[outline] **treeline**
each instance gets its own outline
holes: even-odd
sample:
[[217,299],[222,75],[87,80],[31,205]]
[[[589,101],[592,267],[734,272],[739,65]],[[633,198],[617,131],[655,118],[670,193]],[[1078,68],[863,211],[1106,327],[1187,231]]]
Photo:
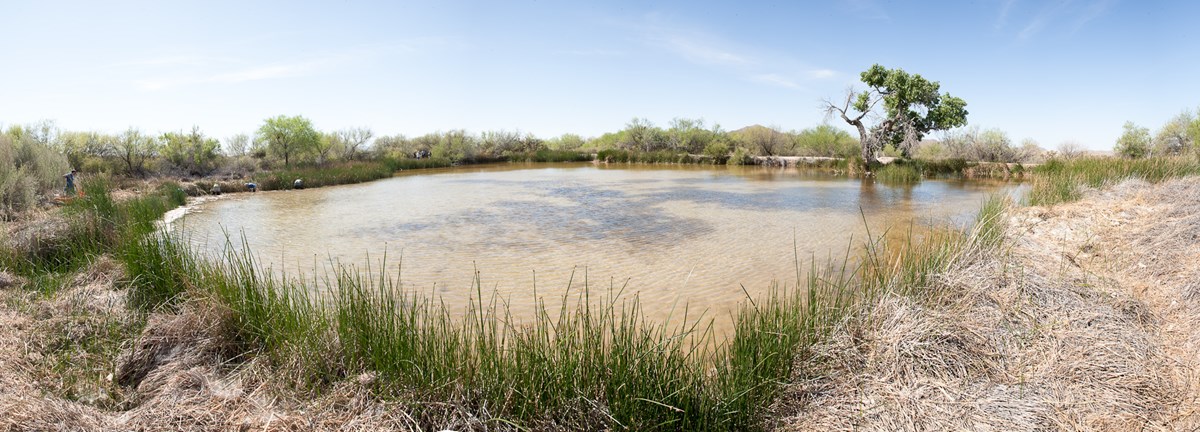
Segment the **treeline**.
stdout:
[[[1039,162],[1048,154],[1036,141],[1026,138],[1018,145],[1011,140],[1006,132],[996,128],[983,129],[977,126],[946,131],[940,140],[922,142],[916,148],[913,157],[926,160],[941,160],[960,159],[965,161],[982,162],[1023,163]],[[884,151],[888,156],[902,156],[888,146]]]
[[425,154],[454,161],[504,160],[544,150],[596,153],[606,150],[619,150],[642,153],[657,153],[664,152],[676,155],[708,156],[710,160],[722,163],[738,155],[765,156],[814,156],[845,157],[857,153],[858,142],[847,133],[830,125],[821,125],[799,131],[783,131],[777,127],[752,126],[734,131],[726,131],[718,125],[710,125],[701,119],[673,119],[665,129],[645,119],[635,118],[618,131],[606,133],[594,138],[585,138],[576,134],[567,134],[547,139],[516,131],[494,131],[472,134],[464,130],[454,130],[411,137],[400,135],[379,137],[374,143],[374,149],[379,157],[410,157],[415,154]]
[[1188,110],[1185,110],[1169,120],[1152,135],[1149,128],[1139,126],[1128,120],[1123,126],[1123,132],[1114,145],[1114,153],[1120,156],[1133,159],[1162,156],[1173,156],[1193,152],[1200,155],[1200,116]]

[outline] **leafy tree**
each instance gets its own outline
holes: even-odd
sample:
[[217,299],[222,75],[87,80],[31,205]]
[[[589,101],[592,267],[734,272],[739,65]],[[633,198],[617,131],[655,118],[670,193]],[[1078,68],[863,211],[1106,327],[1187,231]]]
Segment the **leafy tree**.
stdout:
[[210,173],[215,169],[220,145],[216,139],[208,138],[195,125],[189,133],[177,132],[171,132],[164,134],[161,138],[162,147],[161,152],[163,157],[175,165],[195,175],[201,175]]
[[[964,126],[967,121],[966,103],[962,99],[941,93],[939,82],[927,80],[918,74],[910,74],[901,69],[887,69],[877,64],[860,74],[862,80],[869,88],[859,93],[849,92],[841,105],[825,100],[826,112],[831,115],[835,113],[858,130],[863,160],[868,170],[877,162],[876,153],[887,144],[892,144],[906,153],[920,142],[928,132]],[[868,127],[864,122],[870,114],[875,113],[881,103],[883,111],[880,122]]]
[[313,151],[319,144],[321,137],[308,119],[301,116],[287,116],[281,115],[276,117],[267,119],[257,132],[257,136],[266,146],[267,151],[283,158],[285,163],[285,167],[290,166],[290,161],[293,155],[302,156]]
[[58,150],[66,156],[71,166],[82,169],[86,160],[90,157],[95,158],[104,156],[107,151],[107,144],[115,138],[106,136],[93,132],[63,132],[58,139]]
[[581,136],[574,134],[567,133],[555,138],[550,139],[546,144],[548,148],[559,150],[577,150],[584,146],[585,141]]
[[664,131],[663,131],[648,120],[643,118],[634,118],[627,124],[625,129],[618,135],[618,139],[617,146],[624,149],[628,149],[644,151],[653,151],[665,149],[669,147],[668,139]]
[[381,136],[374,141],[374,154],[386,157],[412,157],[417,149],[413,140],[403,135],[395,135],[393,136]]
[[1126,158],[1141,158],[1149,155],[1151,142],[1151,136],[1148,128],[1138,126],[1131,121],[1127,121],[1123,126],[1123,133],[1118,139],[1114,148],[1114,152]]
[[803,154],[814,156],[835,157],[846,157],[851,156],[857,152],[858,142],[846,131],[826,123],[815,127],[802,130],[795,135],[795,147]]
[[107,143],[108,152],[120,160],[125,166],[126,175],[144,175],[146,171],[145,166],[147,161],[159,155],[160,143],[156,138],[142,133],[138,129],[130,128]]
[[730,133],[736,141],[743,147],[759,155],[770,156],[788,155],[792,153],[796,145],[795,140],[789,135],[783,132],[777,126],[767,127],[759,125],[753,125]]
[[1167,122],[1158,132],[1155,136],[1153,142],[1153,153],[1156,155],[1176,155],[1187,151],[1191,149],[1193,141],[1188,129],[1196,120],[1190,111],[1184,111]]
[[1197,154],[1200,155],[1200,112],[1193,118],[1193,119],[1187,129],[1189,138]]
[[316,144],[313,148],[313,152],[316,158],[316,163],[322,165],[329,161],[332,155],[340,153],[340,143],[332,133],[320,133]]
[[430,150],[432,157],[445,158],[456,162],[475,158],[477,145],[474,137],[469,134],[464,130],[459,129],[450,131],[436,135],[436,142]]

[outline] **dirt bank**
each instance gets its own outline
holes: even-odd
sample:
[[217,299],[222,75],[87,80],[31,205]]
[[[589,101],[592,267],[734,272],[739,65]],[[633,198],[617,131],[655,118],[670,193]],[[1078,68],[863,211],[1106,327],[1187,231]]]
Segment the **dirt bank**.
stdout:
[[1038,207],[1013,209],[1004,249],[966,257],[928,289],[944,292],[928,302],[890,295],[843,323],[818,353],[831,369],[826,378],[796,382],[776,408],[783,417],[780,430],[1193,430],[1200,428],[1200,250],[1200,179],[1190,178],[1154,185],[1132,180],[1101,192],[1093,191],[1080,202],[1048,208]]

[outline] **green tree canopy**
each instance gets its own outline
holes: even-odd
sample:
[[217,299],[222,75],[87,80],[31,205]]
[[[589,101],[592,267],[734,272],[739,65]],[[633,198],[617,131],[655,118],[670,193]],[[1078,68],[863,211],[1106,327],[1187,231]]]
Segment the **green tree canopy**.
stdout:
[[290,161],[293,156],[301,156],[311,152],[318,147],[321,137],[308,119],[302,116],[287,116],[282,115],[267,119],[257,132],[257,138],[266,144],[267,151],[284,159],[285,167],[290,165]]
[[1131,121],[1127,121],[1123,126],[1123,133],[1118,139],[1114,148],[1114,152],[1121,156],[1128,158],[1140,158],[1148,156],[1151,149],[1151,136],[1148,128],[1138,126]]
[[175,165],[194,175],[205,175],[216,169],[218,154],[220,143],[215,139],[206,137],[195,125],[190,132],[170,132],[163,134],[161,138],[162,146],[161,155]]
[[[830,101],[825,102],[827,114],[839,114],[842,119],[859,131],[863,159],[868,168],[877,161],[876,153],[889,143],[907,154],[930,131],[943,130],[967,125],[966,102],[941,91],[939,82],[927,80],[918,74],[910,74],[901,69],[888,69],[876,64],[860,75],[862,80],[869,88],[859,93],[849,92],[843,104],[836,104]],[[871,113],[880,114],[878,123],[868,126],[864,122]]]

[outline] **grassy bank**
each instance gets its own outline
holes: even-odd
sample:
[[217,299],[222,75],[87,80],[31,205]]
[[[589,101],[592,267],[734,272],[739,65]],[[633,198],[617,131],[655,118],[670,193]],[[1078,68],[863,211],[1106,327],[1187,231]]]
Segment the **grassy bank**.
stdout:
[[448,310],[438,301],[400,291],[398,280],[385,276],[373,279],[349,268],[340,268],[321,282],[337,295],[327,299],[311,298],[315,282],[282,278],[259,269],[249,253],[228,254],[218,261],[202,261],[171,237],[145,236],[128,250],[127,261],[155,264],[129,267],[133,296],[145,309],[175,304],[182,298],[212,298],[228,309],[235,340],[248,350],[269,357],[284,376],[304,377],[302,384],[314,389],[364,374],[378,377],[373,385],[378,396],[405,400],[417,412],[450,402],[466,407],[485,407],[495,426],[516,425],[532,428],[667,430],[755,430],[764,425],[767,406],[775,399],[780,383],[799,373],[802,377],[820,374],[822,365],[807,361],[806,349],[821,339],[857,303],[889,290],[921,295],[926,278],[949,265],[962,251],[991,244],[1001,205],[987,205],[974,232],[947,231],[929,241],[900,244],[872,243],[849,267],[816,267],[790,284],[773,287],[767,296],[747,300],[737,311],[734,335],[727,341],[715,342],[701,313],[684,309],[665,322],[651,322],[643,316],[636,296],[622,296],[622,287],[598,286],[581,275],[564,298],[541,301],[537,318],[515,323],[502,302],[475,280],[473,305],[465,314]]
[[1200,174],[1200,159],[1188,156],[1132,159],[1101,157],[1082,158],[1067,160],[1053,159],[1035,168],[1028,200],[1031,205],[1047,205],[1075,201],[1081,198],[1085,188],[1097,188],[1113,184],[1129,178],[1139,178],[1152,183],[1157,183],[1170,178]]

